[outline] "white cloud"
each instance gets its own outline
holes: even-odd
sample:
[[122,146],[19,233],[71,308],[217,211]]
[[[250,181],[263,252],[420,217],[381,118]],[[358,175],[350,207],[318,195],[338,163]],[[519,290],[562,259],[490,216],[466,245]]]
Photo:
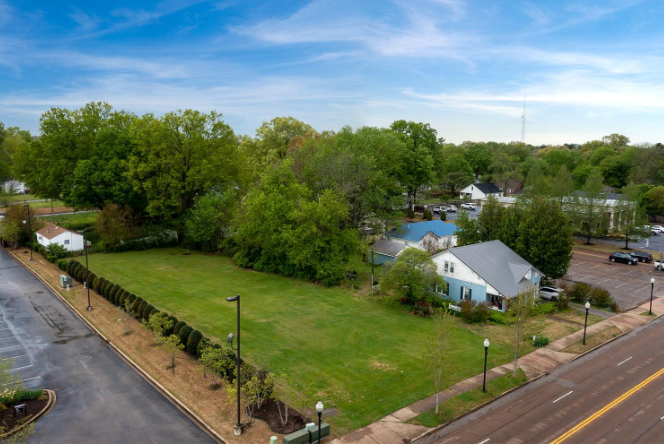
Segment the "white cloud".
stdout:
[[77,8],[73,8],[74,12],[68,15],[72,20],[76,22],[82,30],[89,31],[96,29],[99,24],[101,20],[97,17],[95,15],[89,14]]

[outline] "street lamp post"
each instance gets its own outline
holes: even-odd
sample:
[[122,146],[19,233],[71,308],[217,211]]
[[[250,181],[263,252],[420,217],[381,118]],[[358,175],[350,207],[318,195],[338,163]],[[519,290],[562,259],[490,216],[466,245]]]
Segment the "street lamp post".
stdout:
[[320,444],[321,442],[321,425],[323,408],[324,408],[323,404],[320,400],[316,405],[316,409],[318,416],[318,443]]
[[[237,367],[236,373],[237,387],[237,421],[234,427],[234,435],[238,436],[242,434],[240,406],[241,385],[240,378],[240,294],[225,299],[229,302],[236,302],[237,312],[237,359],[236,363]],[[233,349],[233,333],[230,333],[227,339],[227,341]]]
[[485,394],[486,392],[486,376],[487,366],[488,350],[490,343],[488,339],[485,339],[484,342],[485,353],[484,368],[483,391]]
[[30,252],[30,262],[34,262],[33,255],[32,238],[31,219],[30,212],[30,208],[29,204],[25,204],[27,205],[23,205],[23,207],[27,207],[28,211],[28,217],[27,221],[29,230],[29,234]]
[[374,250],[372,247],[371,252],[371,264],[372,268],[371,275],[371,294],[373,297],[374,279]]
[[88,302],[87,311],[92,311],[93,309],[91,305],[90,292],[90,288],[89,277],[89,273],[88,252],[89,246],[86,240],[84,238],[84,245],[86,264],[86,270],[85,283],[87,288],[87,292]]
[[652,277],[650,281],[651,283],[651,287],[650,304],[649,315],[652,315],[652,306],[654,287],[655,279],[653,278]]
[[586,343],[586,333],[588,316],[589,312],[590,304],[589,302],[586,302],[585,307],[586,312],[585,317],[584,330],[583,341],[582,343],[585,347]]

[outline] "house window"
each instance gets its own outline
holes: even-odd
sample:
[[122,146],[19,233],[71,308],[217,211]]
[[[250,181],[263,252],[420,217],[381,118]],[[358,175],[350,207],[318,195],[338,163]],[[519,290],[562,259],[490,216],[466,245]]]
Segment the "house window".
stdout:
[[69,245],[70,241],[68,240],[64,240],[64,244],[67,245]]
[[445,295],[443,288],[444,287],[440,287],[436,284],[434,284],[434,289],[433,287],[434,292],[441,295]]
[[444,261],[444,271],[445,273],[454,274],[454,262],[448,261]]
[[472,289],[468,287],[464,287],[462,286],[460,290],[461,290],[460,300],[465,301],[470,301],[472,297]]

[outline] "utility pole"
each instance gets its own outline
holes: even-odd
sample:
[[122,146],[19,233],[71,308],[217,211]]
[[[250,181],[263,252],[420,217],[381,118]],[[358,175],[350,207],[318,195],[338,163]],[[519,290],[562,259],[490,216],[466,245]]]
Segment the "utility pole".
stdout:
[[524,92],[524,100],[523,105],[522,120],[521,139],[521,143],[525,144],[526,130],[526,95]]

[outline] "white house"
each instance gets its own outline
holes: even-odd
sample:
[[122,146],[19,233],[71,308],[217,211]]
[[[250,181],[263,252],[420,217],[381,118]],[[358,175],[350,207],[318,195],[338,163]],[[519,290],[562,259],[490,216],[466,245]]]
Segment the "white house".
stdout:
[[499,240],[495,240],[461,247],[453,248],[442,252],[432,257],[438,268],[438,273],[442,276],[448,287],[446,294],[437,288],[433,290],[441,296],[454,302],[466,300],[473,300],[479,303],[485,303],[495,310],[505,311],[507,300],[514,297],[521,291],[530,287],[534,289],[538,288],[543,274],[532,265],[518,255]]
[[56,225],[47,221],[45,223],[45,227],[37,231],[36,234],[38,243],[45,247],[45,248],[52,244],[57,244],[63,247],[68,251],[80,251],[84,249],[84,238],[82,235],[75,232]]
[[493,183],[488,183],[484,182],[482,183],[474,183],[464,188],[460,192],[460,197],[469,199],[474,200],[478,200],[485,199],[491,195],[498,197],[502,196],[502,189]]
[[387,240],[423,250],[432,254],[443,249],[454,247],[458,241],[456,235],[457,227],[454,223],[441,221],[440,219],[434,220],[416,223],[409,223],[404,225],[399,228],[395,228],[387,232]]

